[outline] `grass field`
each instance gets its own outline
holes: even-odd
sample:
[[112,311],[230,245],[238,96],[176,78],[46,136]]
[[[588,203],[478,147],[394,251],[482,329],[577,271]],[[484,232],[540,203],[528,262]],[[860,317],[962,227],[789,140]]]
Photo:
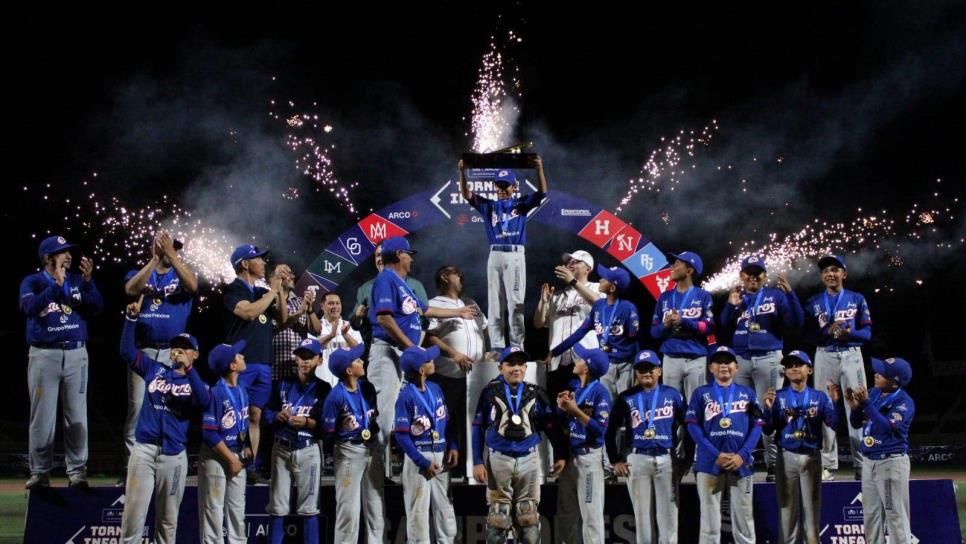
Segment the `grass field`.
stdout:
[[[1,479],[0,484],[0,544],[15,544],[23,541],[23,533],[27,504],[27,493],[23,490],[23,479]],[[964,541],[966,541],[966,471],[951,473],[947,470],[939,471],[925,470],[916,472],[915,477],[928,478],[953,478],[956,482],[957,507],[961,530]],[[91,484],[97,486],[109,486],[114,484],[114,478],[93,478]],[[66,486],[66,479],[59,480],[55,478],[52,482],[54,486]],[[844,479],[850,478],[850,472],[842,471],[837,478]]]

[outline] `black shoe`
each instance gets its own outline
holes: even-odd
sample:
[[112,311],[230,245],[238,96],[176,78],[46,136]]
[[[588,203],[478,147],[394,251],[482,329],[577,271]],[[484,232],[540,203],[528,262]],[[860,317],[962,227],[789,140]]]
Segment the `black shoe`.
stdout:
[[68,487],[78,489],[89,489],[89,484],[85,473],[78,473],[77,474],[69,475]]
[[25,484],[25,489],[29,490],[42,487],[50,487],[49,476],[45,473],[40,474],[32,474],[28,480]]
[[247,485],[252,486],[266,486],[270,484],[270,479],[266,477],[256,471],[249,471],[247,474]]
[[768,482],[775,482],[775,474],[774,467],[768,467],[767,469],[765,481]]

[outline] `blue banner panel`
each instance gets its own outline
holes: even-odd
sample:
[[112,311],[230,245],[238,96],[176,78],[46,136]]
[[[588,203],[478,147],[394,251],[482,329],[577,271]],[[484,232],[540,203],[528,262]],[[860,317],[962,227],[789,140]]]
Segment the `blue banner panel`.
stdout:
[[550,190],[548,194],[549,200],[542,208],[531,216],[532,220],[576,234],[580,232],[602,209],[597,206],[593,205],[586,201],[558,191]]
[[[107,487],[82,490],[63,488],[47,488],[30,492],[25,529],[25,542],[59,543],[63,542],[84,543],[118,542],[125,495],[122,488]],[[916,541],[933,544],[960,544],[960,529],[952,480],[912,480],[910,484],[912,532]],[[822,485],[821,544],[865,543],[860,486],[859,482],[829,482]],[[452,491],[458,529],[468,544],[482,544],[485,540],[485,485],[454,485]],[[607,542],[634,542],[635,528],[632,507],[625,485],[606,485],[605,508]],[[757,542],[766,544],[777,543],[779,517],[773,484],[757,483],[754,490],[754,502]],[[269,519],[265,511],[269,493],[269,486],[247,487],[246,519],[249,543],[266,543]],[[696,542],[700,516],[696,491],[694,484],[682,484],[679,517],[679,542]],[[385,488],[387,542],[406,542],[402,486],[392,485]],[[187,486],[181,507],[178,530],[178,542],[198,542],[198,488]],[[543,485],[540,507],[542,542],[553,542],[561,524],[570,521],[555,517],[557,485]],[[333,542],[334,488],[324,483],[321,491],[320,542]],[[286,519],[286,542],[301,542],[301,519],[294,517]],[[731,543],[728,509],[723,504],[722,542]],[[153,508],[147,516],[144,543],[152,542],[154,515]]]
[[668,262],[665,254],[652,243],[648,243],[636,253],[623,261],[624,266],[633,272],[637,278],[641,278],[662,269]]
[[449,219],[432,201],[435,191],[426,191],[399,201],[391,205],[378,210],[375,214],[392,222],[411,233]]

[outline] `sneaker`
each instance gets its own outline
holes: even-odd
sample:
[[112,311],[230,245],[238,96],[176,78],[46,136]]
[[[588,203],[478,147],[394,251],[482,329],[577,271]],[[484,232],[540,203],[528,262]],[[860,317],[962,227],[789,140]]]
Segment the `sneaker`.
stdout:
[[767,482],[775,482],[775,471],[774,467],[768,467],[767,470],[765,480]]
[[29,490],[40,487],[50,487],[49,476],[45,473],[40,474],[32,474],[28,480],[25,484],[25,489]]
[[823,468],[822,473],[822,481],[830,481],[834,480],[834,475],[827,469]]
[[72,488],[83,489],[89,489],[89,484],[85,473],[77,473],[75,474],[69,475],[68,487]]
[[247,474],[247,485],[252,486],[266,486],[270,484],[270,480],[258,472],[254,470],[250,470]]

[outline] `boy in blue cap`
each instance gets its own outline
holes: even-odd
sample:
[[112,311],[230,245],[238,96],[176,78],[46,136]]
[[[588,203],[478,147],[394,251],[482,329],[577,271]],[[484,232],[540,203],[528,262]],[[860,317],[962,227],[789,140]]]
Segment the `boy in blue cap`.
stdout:
[[565,426],[569,437],[571,457],[558,481],[559,502],[578,503],[579,517],[572,516],[562,522],[581,528],[583,542],[604,542],[604,470],[603,445],[611,410],[610,394],[600,379],[606,375],[609,367],[608,354],[598,349],[588,349],[578,343],[573,346],[576,357],[573,367],[573,374],[577,377],[569,384],[569,390],[560,392],[556,399],[558,410],[565,419]]
[[[846,265],[841,257],[827,254],[818,260],[818,265],[825,290],[809,299],[804,308],[805,314],[804,333],[806,340],[816,346],[814,362],[815,383],[825,383],[831,379],[845,390],[864,387],[867,381],[861,346],[871,340],[872,324],[868,305],[863,295],[844,288],[844,281],[848,275]],[[825,434],[822,453],[823,469],[823,480],[833,480],[832,470],[838,469],[838,445],[835,429],[824,429]],[[858,429],[848,428],[855,480],[861,479],[862,457],[860,450],[861,434]],[[851,417],[851,403],[845,402],[846,417]]]
[[500,376],[489,383],[480,395],[473,422],[472,448],[474,478],[480,482],[486,481],[488,486],[487,499],[489,513],[486,522],[487,542],[504,542],[512,529],[515,533],[515,541],[532,544],[540,540],[540,517],[539,512],[541,468],[540,456],[537,450],[543,432],[547,434],[553,445],[555,460],[551,475],[559,474],[564,467],[566,446],[554,425],[554,411],[541,387],[524,381],[526,366],[530,356],[518,346],[510,346],[503,350],[500,357]]
[[861,430],[860,450],[864,457],[862,468],[862,492],[866,543],[885,544],[887,525],[890,544],[905,544],[913,542],[910,528],[909,491],[910,461],[908,456],[909,432],[915,413],[915,404],[903,388],[912,379],[912,367],[906,360],[900,358],[872,359],[871,363],[874,371],[874,389],[868,391],[861,386],[851,391],[846,390],[846,396],[851,408],[850,423],[853,428]]
[[364,378],[365,371],[361,357],[365,349],[364,343],[349,349],[337,349],[330,353],[328,364],[331,374],[340,380],[325,400],[323,407],[323,431],[334,444],[336,512],[334,542],[359,542],[360,511],[364,514],[366,542],[376,544],[384,541],[385,516],[383,498],[384,468],[382,464],[382,450],[376,437],[379,432],[376,388]]
[[545,362],[548,366],[552,358],[561,354],[575,345],[592,329],[596,332],[601,350],[606,353],[609,360],[609,367],[606,374],[601,377],[601,384],[605,386],[613,400],[620,393],[631,387],[633,379],[631,362],[638,349],[637,336],[639,329],[639,316],[634,303],[618,298],[630,285],[629,273],[621,267],[605,267],[599,264],[596,271],[600,277],[599,290],[607,297],[597,300],[593,305],[590,314],[581,326],[568,337],[552,349]]
[[454,425],[450,426],[450,415],[444,402],[442,387],[425,379],[435,372],[434,361],[439,355],[439,348],[435,346],[425,350],[415,345],[405,350],[400,359],[400,365],[407,382],[400,393],[395,406],[395,437],[406,455],[402,476],[407,526],[407,542],[426,544],[430,543],[430,508],[432,508],[436,538],[439,542],[454,543],[457,535],[455,515],[448,495],[449,489],[448,471],[458,465],[459,456]]
[[331,390],[331,385],[315,377],[315,369],[320,360],[321,346],[317,339],[307,338],[292,352],[296,360],[297,374],[279,381],[265,410],[266,421],[274,424],[274,445],[271,458],[271,497],[267,510],[270,515],[269,543],[281,544],[284,536],[284,516],[290,515],[290,494],[292,484],[296,490],[296,513],[303,518],[303,530],[304,542],[314,544],[319,543],[319,530],[318,523],[321,464],[320,450],[316,441],[322,427],[322,406]]
[[735,544],[755,544],[755,532],[753,514],[753,450],[761,435],[761,413],[753,389],[733,382],[737,369],[736,355],[731,348],[721,345],[712,352],[709,363],[713,377],[712,383],[698,387],[692,394],[685,419],[689,432],[697,447],[695,467],[697,488],[701,513],[699,539],[700,544],[718,543],[720,539],[721,523],[721,498],[726,487],[730,490],[730,517],[732,521],[733,536]]
[[[682,396],[675,388],[660,384],[661,362],[656,353],[650,350],[642,350],[635,358],[634,369],[638,385],[622,393],[615,403],[606,437],[607,451],[616,475],[627,477],[627,486],[634,510],[637,544],[673,544],[677,543],[679,495],[674,476],[671,452],[676,438],[676,428],[683,424],[686,409]],[[622,443],[630,445],[630,453],[625,455],[617,443],[618,428],[625,428],[627,435]]]
[[233,344],[220,344],[211,350],[207,363],[214,374],[221,377],[217,383],[210,388],[210,400],[202,418],[203,444],[199,455],[198,486],[200,543],[209,544],[224,543],[223,528],[227,512],[227,534],[229,544],[239,544],[247,542],[245,521],[246,463],[251,461],[252,451],[249,432],[248,397],[239,377],[246,369],[245,357],[242,353],[246,344],[243,339]]
[[208,388],[193,366],[198,356],[198,347],[196,339],[187,333],[177,334],[168,340],[170,363],[165,364],[150,358],[135,346],[135,332],[141,304],[133,303],[127,306],[120,347],[121,357],[137,375],[150,381],[142,393],[144,397],[137,422],[134,443],[129,456],[121,530],[123,542],[141,542],[144,530],[144,524],[153,493],[155,502],[155,542],[172,544],[176,541],[178,517],[189,463],[185,451],[188,427],[195,415],[207,408],[209,400]]
[[812,373],[812,361],[804,351],[794,350],[784,356],[781,361],[789,386],[779,390],[769,389],[762,397],[764,427],[763,434],[777,433],[776,492],[780,509],[780,540],[785,543],[796,544],[803,532],[805,542],[819,542],[819,533],[822,470],[821,463],[821,448],[823,436],[823,426],[834,429],[838,420],[834,404],[840,397],[840,389],[831,381],[827,385],[828,395],[807,385],[808,376]]

